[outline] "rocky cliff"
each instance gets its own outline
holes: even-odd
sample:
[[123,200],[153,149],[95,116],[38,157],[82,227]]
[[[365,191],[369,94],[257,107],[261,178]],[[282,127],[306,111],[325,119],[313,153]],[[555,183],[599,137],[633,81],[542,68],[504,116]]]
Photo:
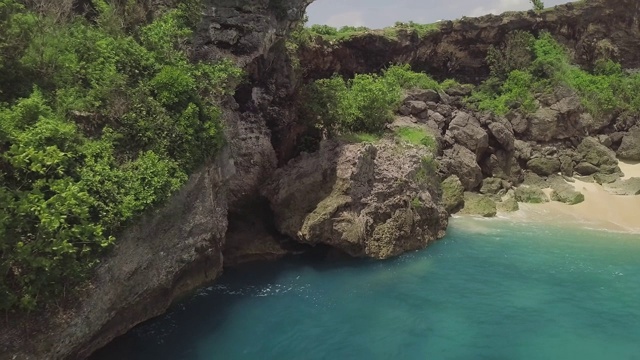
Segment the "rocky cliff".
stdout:
[[330,76],[336,72],[348,76],[358,73],[376,72],[391,63],[410,64],[414,70],[426,72],[439,79],[454,78],[464,82],[476,83],[486,78],[489,72],[485,59],[489,46],[502,43],[509,32],[516,30],[524,30],[536,33],[546,30],[552,33],[557,39],[575,52],[575,60],[579,65],[590,66],[601,55],[608,55],[627,68],[640,68],[640,53],[636,50],[640,44],[640,4],[633,0],[595,0],[574,2],[537,12],[515,12],[440,22],[437,30],[422,38],[412,31],[400,31],[397,37],[390,37],[379,31],[374,31],[336,43],[328,41],[316,43],[302,53],[302,62],[312,77],[321,78]]
[[[206,0],[204,15],[193,43],[195,60],[233,59],[247,71],[248,81],[240,87],[233,98],[224,99],[227,146],[218,156],[193,174],[184,189],[162,208],[150,213],[122,234],[115,250],[98,269],[90,287],[82,291],[81,301],[33,319],[9,319],[0,326],[0,359],[81,359],[137,324],[165,311],[177,297],[217,277],[224,266],[257,259],[274,258],[301,248],[284,239],[308,245],[328,245],[351,255],[384,258],[426,246],[429,242],[444,235],[449,211],[458,211],[464,202],[477,201],[468,191],[480,192],[492,198],[531,198],[539,193],[510,190],[520,183],[540,186],[540,181],[555,182],[554,173],[591,175],[599,182],[615,182],[618,174],[614,154],[640,161],[638,119],[619,118],[591,119],[571,91],[564,89],[539,97],[540,111],[526,115],[514,113],[501,118],[467,109],[462,99],[469,91],[459,87],[425,97],[408,96],[398,114],[401,123],[428,129],[438,140],[437,153],[387,137],[373,144],[326,140],[317,152],[299,154],[294,150],[310,127],[296,119],[296,90],[301,81],[285,49],[284,39],[312,0]],[[510,31],[519,29],[533,31],[549,30],[572,49],[579,64],[590,66],[599,53],[605,52],[628,68],[640,68],[640,4],[630,0],[600,0],[563,5],[541,13],[527,12],[443,22],[439,30],[422,37],[408,31],[390,39],[375,31],[337,43],[319,41],[299,51],[300,61],[308,79],[328,77],[336,72],[346,75],[376,72],[391,63],[406,63],[440,78],[452,77],[475,84],[489,74],[484,59],[489,46],[501,43]],[[154,1],[155,7],[172,6],[172,0]],[[558,197],[576,200],[558,186]],[[486,201],[478,200],[485,211]]]
[[[0,359],[84,359],[97,349],[141,322],[163,313],[176,298],[218,276],[222,270],[225,241],[227,237],[229,214],[247,198],[255,195],[258,183],[276,167],[276,157],[265,121],[252,104],[260,101],[260,89],[253,89],[254,96],[244,100],[245,111],[241,111],[233,97],[224,101],[224,116],[229,143],[218,156],[193,174],[184,188],[163,207],[150,212],[134,226],[127,229],[119,237],[117,246],[98,268],[92,283],[80,291],[78,301],[40,314],[10,317],[0,324]],[[194,58],[198,60],[217,60],[223,57],[233,59],[238,65],[255,71],[254,80],[273,57],[291,27],[301,19],[310,0],[253,1],[209,0],[205,2],[203,18],[193,42]],[[158,1],[154,3],[154,11],[175,5],[173,1]]]

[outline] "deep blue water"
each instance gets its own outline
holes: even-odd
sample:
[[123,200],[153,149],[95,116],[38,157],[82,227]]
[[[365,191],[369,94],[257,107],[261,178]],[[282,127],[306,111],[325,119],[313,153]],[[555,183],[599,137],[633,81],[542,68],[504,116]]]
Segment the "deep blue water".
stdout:
[[215,284],[175,307],[168,314],[139,327],[101,351],[99,359],[225,359],[581,359],[640,359],[640,236],[537,224],[514,224],[506,220],[453,219],[447,237],[424,250],[383,262],[363,260],[315,261],[293,259],[236,270],[228,270]]

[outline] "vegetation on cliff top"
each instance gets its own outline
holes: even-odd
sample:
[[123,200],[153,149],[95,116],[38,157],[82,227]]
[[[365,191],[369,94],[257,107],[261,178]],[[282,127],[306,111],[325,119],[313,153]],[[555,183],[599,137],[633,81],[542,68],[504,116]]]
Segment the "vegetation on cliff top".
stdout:
[[[394,113],[400,105],[403,89],[415,88],[440,90],[443,86],[425,74],[411,71],[408,65],[402,66],[391,66],[380,74],[357,74],[354,78],[346,80],[336,75],[330,78],[318,80],[307,85],[302,94],[303,104],[301,117],[310,123],[317,125],[325,131],[329,137],[334,134],[357,132],[379,134],[385,130],[387,124],[393,119]],[[448,80],[449,85],[454,84]]]
[[501,115],[516,109],[526,112],[532,112],[538,109],[536,97],[541,94],[550,93],[560,86],[567,87],[575,91],[581,99],[585,109],[595,116],[608,116],[625,112],[635,114],[640,113],[640,73],[627,73],[617,63],[605,58],[598,60],[594,68],[588,71],[572,64],[567,49],[560,44],[548,33],[544,32],[536,38],[528,32],[517,31],[509,35],[502,47],[490,49],[487,58],[491,71],[491,77],[478,87],[469,101],[480,110],[486,110]]
[[188,174],[216,152],[223,142],[217,104],[220,96],[229,92],[242,73],[228,61],[215,64],[193,63],[188,58],[187,43],[192,31],[187,25],[199,11],[188,2],[147,24],[145,18],[136,17],[135,1],[119,6],[100,0],[92,1],[95,13],[91,19],[65,12],[61,3],[37,13],[12,0],[0,0],[0,120],[0,309],[34,309],[69,292],[90,274],[103,252],[113,244],[118,231],[138,215],[166,199],[186,181]]

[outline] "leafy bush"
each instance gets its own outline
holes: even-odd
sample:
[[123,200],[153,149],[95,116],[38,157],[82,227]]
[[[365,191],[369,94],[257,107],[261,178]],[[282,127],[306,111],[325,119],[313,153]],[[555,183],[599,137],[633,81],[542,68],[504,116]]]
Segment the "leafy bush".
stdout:
[[422,129],[410,127],[401,127],[396,130],[396,133],[400,139],[411,144],[420,146],[424,146],[432,150],[435,150],[437,146],[433,135]]
[[306,87],[302,96],[303,100],[302,117],[326,130],[329,136],[335,133],[360,132],[378,134],[385,130],[386,124],[392,120],[394,111],[398,108],[401,99],[402,89],[414,88],[433,89],[440,89],[441,85],[425,74],[413,72],[408,65],[400,66],[394,65],[383,71],[382,75],[368,74],[358,74],[352,79],[346,81],[337,75],[327,79],[317,80]]
[[12,0],[0,0],[1,30],[17,36],[0,40],[0,74],[19,74],[0,86],[0,164],[0,309],[34,309],[70,292],[79,282],[87,278],[105,250],[115,242],[117,233],[134,218],[150,208],[163,202],[185,182],[189,173],[215,153],[223,143],[217,98],[230,92],[241,76],[241,71],[227,60],[216,64],[190,63],[185,48],[191,33],[185,22],[187,15],[181,10],[172,10],[151,23],[126,32],[126,28],[114,23],[113,13],[121,13],[102,0],[97,2],[99,12],[96,26],[79,17],[63,22],[33,14]]
[[565,86],[574,90],[580,97],[584,108],[595,116],[607,116],[614,113],[629,112],[637,115],[640,111],[640,94],[638,90],[639,75],[628,75],[623,72],[620,65],[610,60],[599,60],[591,73],[571,64],[566,49],[548,33],[544,32],[536,39],[520,32],[509,36],[506,43],[500,50],[490,50],[487,59],[492,74],[472,95],[468,102],[476,105],[478,109],[491,111],[498,114],[504,114],[513,109],[519,109],[526,112],[531,112],[537,109],[535,95],[552,91],[557,86]]

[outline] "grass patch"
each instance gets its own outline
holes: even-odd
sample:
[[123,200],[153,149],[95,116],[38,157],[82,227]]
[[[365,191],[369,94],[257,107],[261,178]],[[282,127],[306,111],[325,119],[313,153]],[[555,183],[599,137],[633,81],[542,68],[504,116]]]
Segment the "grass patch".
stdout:
[[433,136],[427,131],[419,128],[407,127],[401,127],[394,131],[398,137],[403,141],[418,146],[424,146],[432,150],[436,149],[436,142]]

